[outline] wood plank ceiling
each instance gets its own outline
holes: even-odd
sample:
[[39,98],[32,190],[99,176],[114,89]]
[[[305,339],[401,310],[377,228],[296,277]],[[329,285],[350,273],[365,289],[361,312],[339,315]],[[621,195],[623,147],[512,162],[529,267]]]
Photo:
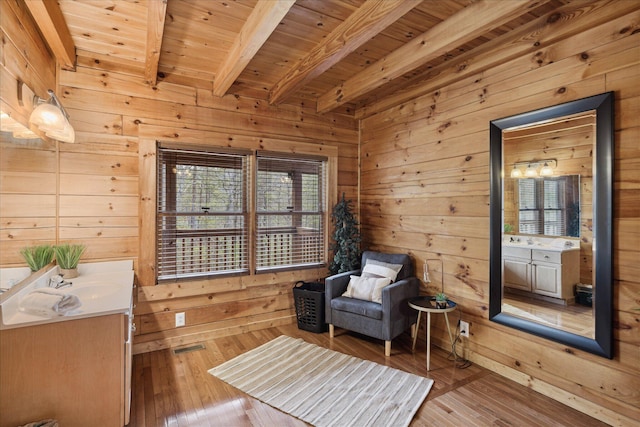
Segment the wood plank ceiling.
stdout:
[[[361,117],[377,111],[372,105],[392,93],[397,104],[416,96],[415,87],[426,80],[445,77],[448,83],[466,77],[463,72],[450,73],[451,69],[462,72],[474,54],[517,39],[519,29],[545,13],[550,21],[560,19],[563,5],[569,0],[199,0],[58,0],[59,9],[54,0],[28,0],[27,4],[59,65],[67,69],[99,62],[104,66],[139,76],[141,85],[155,85],[167,82],[208,89],[218,96],[229,94],[263,99],[274,105],[284,102],[314,103],[320,113],[340,109]],[[530,48],[535,48],[535,40],[530,40]]]

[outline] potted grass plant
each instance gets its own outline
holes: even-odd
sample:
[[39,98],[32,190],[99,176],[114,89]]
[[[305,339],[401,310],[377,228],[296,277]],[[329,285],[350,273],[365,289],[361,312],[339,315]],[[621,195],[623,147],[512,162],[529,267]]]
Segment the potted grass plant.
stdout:
[[85,250],[85,246],[81,244],[62,244],[54,247],[55,257],[57,263],[60,269],[60,273],[62,274],[64,279],[70,279],[78,276],[78,272],[77,267],[81,256]]
[[20,252],[30,269],[35,272],[52,262],[54,255],[54,251],[52,246],[47,244],[30,247],[23,248]]

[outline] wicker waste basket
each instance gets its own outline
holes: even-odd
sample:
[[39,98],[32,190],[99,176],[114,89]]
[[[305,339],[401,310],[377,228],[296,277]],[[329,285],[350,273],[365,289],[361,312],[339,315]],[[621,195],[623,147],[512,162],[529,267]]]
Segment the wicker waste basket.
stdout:
[[593,303],[593,289],[592,285],[588,284],[583,284],[579,283],[575,285],[575,303],[591,307]]
[[325,322],[325,295],[324,284],[317,282],[308,282],[298,281],[294,286],[293,291],[298,327],[298,328],[312,332],[321,333],[327,330]]

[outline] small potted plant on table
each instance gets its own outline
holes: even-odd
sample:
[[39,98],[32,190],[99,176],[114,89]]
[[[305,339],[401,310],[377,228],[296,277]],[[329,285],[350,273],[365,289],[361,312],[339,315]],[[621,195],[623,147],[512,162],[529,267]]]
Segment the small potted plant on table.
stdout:
[[442,309],[447,308],[447,296],[443,293],[439,293],[435,295],[435,298],[436,308]]
[[81,244],[62,244],[54,247],[56,261],[60,269],[60,273],[62,274],[64,279],[69,279],[77,277],[78,275],[77,267],[81,256],[85,249],[85,246]]

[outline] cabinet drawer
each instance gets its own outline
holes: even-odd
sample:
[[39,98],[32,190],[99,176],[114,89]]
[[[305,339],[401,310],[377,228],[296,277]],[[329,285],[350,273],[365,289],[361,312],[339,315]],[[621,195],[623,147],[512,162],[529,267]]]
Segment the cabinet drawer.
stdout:
[[532,259],[535,261],[541,261],[545,262],[561,264],[562,262],[562,253],[557,251],[533,250],[532,253]]
[[503,246],[503,257],[518,258],[529,260],[531,259],[531,249],[508,246]]

